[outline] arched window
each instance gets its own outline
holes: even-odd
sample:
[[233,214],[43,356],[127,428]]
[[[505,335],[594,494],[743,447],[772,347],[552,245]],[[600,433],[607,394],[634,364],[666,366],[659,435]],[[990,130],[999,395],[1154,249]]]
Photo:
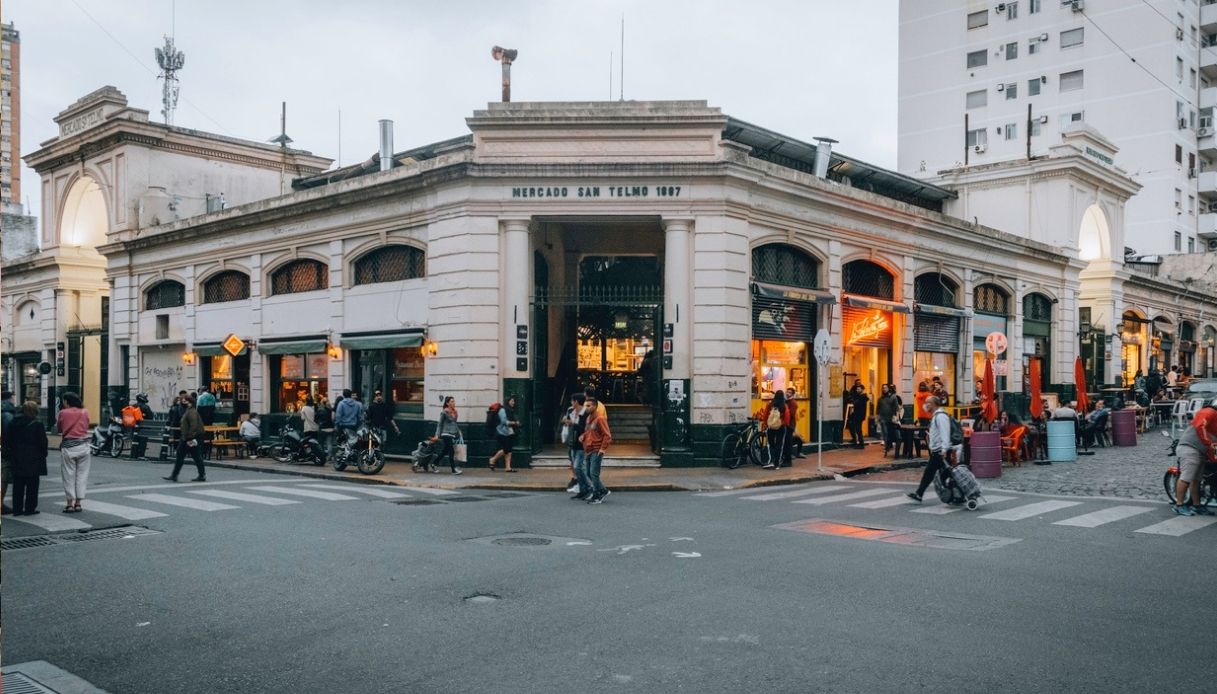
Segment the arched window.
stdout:
[[856,260],[846,264],[843,269],[843,286],[845,293],[888,300],[894,300],[894,278],[887,270],[875,263],[864,260]]
[[948,277],[939,273],[926,273],[915,278],[915,288],[914,293],[915,301],[920,304],[956,308],[956,300],[958,285]]
[[1032,293],[1025,296],[1023,302],[1024,321],[1050,322],[1052,319],[1052,301],[1047,296],[1036,293]]
[[359,285],[404,280],[425,277],[426,273],[425,260],[425,252],[413,247],[401,245],[392,245],[375,249],[365,254],[354,262],[354,284]]
[[812,289],[819,288],[820,264],[818,260],[798,249],[784,244],[771,244],[752,249],[752,276],[754,280],[777,285]]
[[184,306],[185,301],[184,290],[184,285],[176,281],[166,280],[158,283],[148,289],[145,293],[145,310],[156,310]]
[[974,311],[1003,316],[1009,315],[1009,295],[1001,288],[992,284],[983,284],[976,287],[974,291]]
[[318,261],[309,259],[298,259],[282,266],[271,275],[271,295],[298,293],[328,288],[328,269],[326,265]]
[[1186,341],[1191,342],[1195,340],[1195,324],[1185,321],[1180,323],[1179,330],[1179,337],[1181,341]]
[[207,304],[234,301],[248,299],[250,290],[249,276],[239,271],[230,270],[221,272],[208,279],[203,285],[203,299],[202,303]]

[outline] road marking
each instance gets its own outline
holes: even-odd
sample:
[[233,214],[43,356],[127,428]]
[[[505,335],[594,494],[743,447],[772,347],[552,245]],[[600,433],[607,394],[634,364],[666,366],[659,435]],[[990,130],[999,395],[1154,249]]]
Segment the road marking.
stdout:
[[1134,516],[1151,511],[1152,507],[1132,506],[1121,505],[1103,509],[1098,511],[1058,521],[1052,524],[1058,525],[1089,528],[1095,527]]
[[332,501],[356,500],[357,497],[334,493],[305,489],[300,489],[272,486],[256,486],[249,489],[259,491],[301,496]]
[[710,492],[698,492],[694,494],[694,496],[703,497],[721,497],[747,493],[753,493],[758,491],[758,487],[748,487],[742,488]]
[[917,502],[909,498],[906,495],[902,494],[899,496],[859,503],[849,505],[853,507],[871,509],[876,509],[908,504],[915,504]]
[[166,514],[154,511],[104,502],[93,499],[86,499],[82,505],[85,509],[119,517],[129,520],[139,520],[166,516]]
[[932,515],[943,515],[959,511],[963,509],[963,506],[948,505],[945,504],[941,505],[932,506],[910,510],[910,512]]
[[993,513],[980,516],[980,518],[1007,521],[1016,521],[1070,507],[1081,505],[1081,502],[1058,501],[1054,500],[1033,503]]
[[1134,531],[1140,533],[1173,536],[1179,536],[1189,533],[1217,522],[1217,516],[1194,516],[1188,517],[1180,516]]
[[[87,490],[90,496],[102,493],[110,493],[162,489],[172,489],[181,488],[179,483],[162,483],[161,484],[133,485],[111,487],[103,486],[92,486]],[[192,483],[196,487],[208,487],[218,485],[257,484],[265,480],[261,478],[256,478]],[[64,497],[62,491],[40,493],[38,498],[47,497]],[[278,482],[283,483],[302,483],[308,481],[307,479],[285,479]]]
[[817,498],[797,500],[792,502],[797,504],[820,505],[869,497],[888,494],[898,491],[891,489],[868,489],[849,493]]
[[999,503],[1020,498],[1015,496],[993,495],[983,494],[982,492],[981,503],[982,507],[995,503]]
[[438,496],[445,496],[449,495],[460,494],[461,492],[447,489],[420,487],[415,487],[404,485],[401,487],[410,491]]
[[197,499],[167,495],[155,493],[149,494],[131,495],[126,498],[153,502],[205,511],[216,511],[238,509],[239,507]]
[[[14,517],[10,516],[5,518],[5,523],[10,520],[36,526],[50,532],[87,529],[93,527],[91,524],[64,516],[40,511],[39,515]],[[90,503],[86,498],[85,503]]]
[[334,490],[340,490],[361,493],[382,498],[410,498],[411,495],[401,492],[383,489],[376,487],[351,484],[346,485],[340,484],[308,484],[302,485],[311,489]]
[[301,502],[295,500],[285,499],[221,490],[193,490],[189,493],[246,502],[272,506],[296,504]]
[[760,501],[766,501],[812,495],[824,493],[831,491],[837,491],[851,488],[846,485],[827,485],[816,487],[806,487],[790,491],[776,492],[750,496],[744,496],[739,498]]

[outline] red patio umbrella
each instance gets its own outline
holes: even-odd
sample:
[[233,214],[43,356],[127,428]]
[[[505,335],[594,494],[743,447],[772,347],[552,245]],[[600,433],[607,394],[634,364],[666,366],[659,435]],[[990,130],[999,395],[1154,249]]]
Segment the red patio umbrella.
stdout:
[[997,420],[999,413],[998,407],[995,396],[996,392],[995,379],[991,359],[986,357],[982,386],[982,418],[986,421],[991,423]]
[[1040,359],[1034,358],[1030,360],[1029,372],[1030,388],[1030,413],[1034,419],[1040,419],[1043,415],[1043,409],[1041,389],[1041,366]]
[[1077,392],[1077,400],[1078,406],[1077,410],[1080,414],[1084,414],[1090,410],[1089,404],[1085,374],[1082,358],[1079,355],[1076,359],[1074,373]]

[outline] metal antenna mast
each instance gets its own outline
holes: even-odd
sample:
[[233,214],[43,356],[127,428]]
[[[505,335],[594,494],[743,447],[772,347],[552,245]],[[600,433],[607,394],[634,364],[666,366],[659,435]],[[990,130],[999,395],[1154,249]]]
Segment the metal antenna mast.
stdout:
[[179,92],[177,73],[184,65],[184,53],[176,49],[173,36],[164,36],[165,43],[164,47],[155,49],[156,60],[162,72],[157,77],[163,81],[163,107],[161,112],[166,125],[173,125],[173,117],[177,104]]

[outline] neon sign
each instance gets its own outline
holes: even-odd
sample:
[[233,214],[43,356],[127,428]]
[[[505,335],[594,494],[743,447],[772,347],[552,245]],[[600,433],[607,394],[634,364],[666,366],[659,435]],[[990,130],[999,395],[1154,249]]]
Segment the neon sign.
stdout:
[[853,323],[847,343],[852,344],[877,337],[891,328],[890,316],[885,312],[875,310],[863,318]]

